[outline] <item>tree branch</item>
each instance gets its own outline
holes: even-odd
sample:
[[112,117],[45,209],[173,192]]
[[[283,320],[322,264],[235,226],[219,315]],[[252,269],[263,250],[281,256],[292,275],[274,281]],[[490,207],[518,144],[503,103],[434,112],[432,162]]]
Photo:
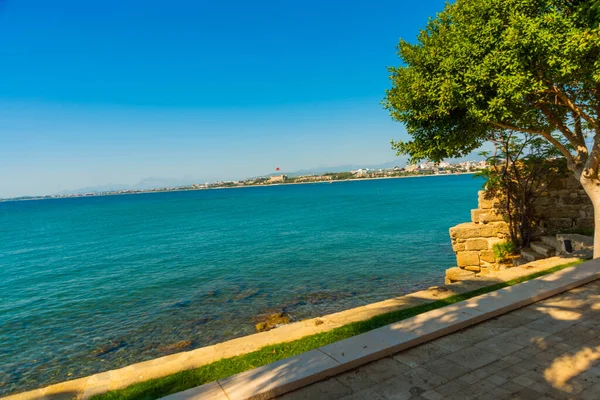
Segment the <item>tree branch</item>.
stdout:
[[600,136],[596,133],[594,140],[589,156],[584,166],[583,175],[588,179],[598,179],[598,169],[600,165]]
[[568,96],[555,85],[553,83],[552,87],[557,96],[561,99],[564,104],[568,106],[571,110],[584,119],[593,126],[596,127],[596,121],[591,116],[584,112],[568,98]]
[[[584,177],[591,179],[598,179],[599,177],[598,170],[600,166],[600,127],[595,126],[594,141],[588,158],[585,164],[583,172]],[[598,83],[595,88],[596,108],[597,117],[600,117],[600,83]]]
[[577,149],[578,153],[582,150],[587,154],[587,148],[584,140],[582,135],[581,139],[580,139],[554,114],[551,109],[544,105],[540,104],[538,107],[551,123],[557,127],[557,128],[573,146]]
[[556,147],[567,160],[568,164],[571,168],[575,168],[573,156],[563,144],[553,137],[550,133],[540,130],[523,128],[495,122],[491,123],[498,127],[505,129],[523,132],[535,134],[539,135],[543,137]]
[[575,133],[580,141],[584,143],[585,145],[585,139],[583,133],[582,125],[581,121],[581,117],[577,115],[573,112],[572,115],[574,122]]

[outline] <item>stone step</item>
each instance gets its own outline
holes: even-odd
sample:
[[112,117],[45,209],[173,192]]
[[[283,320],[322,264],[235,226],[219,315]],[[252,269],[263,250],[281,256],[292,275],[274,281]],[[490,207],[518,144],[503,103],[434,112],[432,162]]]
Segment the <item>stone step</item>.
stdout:
[[531,243],[530,244],[530,248],[534,251],[540,254],[546,258],[554,256],[557,250],[553,247],[541,242],[533,242]]
[[560,241],[555,237],[557,236],[541,236],[540,238],[541,242],[553,248],[558,252],[562,251],[561,250],[561,245]]
[[538,253],[530,248],[524,248],[520,250],[521,258],[528,262],[532,262],[544,258],[544,256]]

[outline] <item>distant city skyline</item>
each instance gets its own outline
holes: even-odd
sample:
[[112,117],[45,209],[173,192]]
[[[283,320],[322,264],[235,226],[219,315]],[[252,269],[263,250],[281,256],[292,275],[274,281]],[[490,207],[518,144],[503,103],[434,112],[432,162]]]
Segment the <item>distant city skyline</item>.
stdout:
[[238,1],[225,3],[178,0],[167,3],[153,0],[93,3],[63,0],[48,3],[32,0],[5,1],[0,10],[0,110],[0,198],[53,193],[90,186],[110,184],[133,184],[149,177],[177,179],[188,177],[206,180],[246,178],[274,171],[276,166],[291,171],[322,166],[379,164],[396,158],[389,141],[408,138],[402,125],[392,121],[380,104],[389,85],[386,67],[400,63],[394,51],[400,37],[413,41],[430,16],[443,8],[444,1],[432,0],[417,4],[406,1],[383,1],[376,3],[321,2],[283,3],[274,0],[257,3]]
[[[180,178],[174,177],[146,177],[134,183],[121,183],[117,182],[74,188],[64,189],[57,192],[47,193],[39,193],[28,195],[9,196],[5,197],[0,196],[0,199],[8,199],[22,197],[31,197],[83,193],[139,189],[154,189],[183,186],[188,186],[194,184],[237,181],[271,176],[281,174],[287,174],[294,176],[328,173],[347,172],[358,169],[364,168],[369,170],[386,169],[391,169],[397,166],[402,168],[412,166],[408,161],[408,157],[404,156],[392,161],[376,164],[348,164],[333,166],[319,166],[290,171],[275,168],[274,170],[252,176],[238,176],[233,178],[203,179],[199,177],[185,176]],[[478,161],[484,159],[479,155],[474,153],[465,157],[454,159],[448,159],[454,163],[469,161]],[[431,165],[438,164],[430,162],[423,161],[414,165],[416,166]],[[447,166],[449,162],[443,161],[439,164],[441,167]]]
[[486,159],[481,161],[458,159],[454,159],[449,162],[445,161],[437,162],[428,161],[415,164],[405,163],[400,160],[383,164],[357,168],[350,165],[334,167],[326,167],[288,172],[282,171],[278,167],[274,173],[249,178],[230,180],[219,180],[211,182],[202,182],[192,179],[186,180],[147,178],[134,185],[103,185],[34,196],[20,196],[8,198],[0,198],[0,202],[15,200],[35,200],[80,197],[132,194],[213,189],[220,189],[270,185],[275,184],[292,184],[342,181],[368,179],[380,179],[406,177],[457,174],[472,173],[487,167]]

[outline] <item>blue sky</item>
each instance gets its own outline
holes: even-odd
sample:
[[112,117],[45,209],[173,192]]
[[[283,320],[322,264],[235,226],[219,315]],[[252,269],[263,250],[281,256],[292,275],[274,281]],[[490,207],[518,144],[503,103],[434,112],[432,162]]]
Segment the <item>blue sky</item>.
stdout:
[[145,177],[215,179],[236,179],[273,172],[277,165],[284,171],[344,164],[375,164],[396,159],[389,140],[407,137],[402,126],[392,121],[379,104],[389,83],[386,66],[398,64],[395,47],[401,37],[412,41],[428,19],[443,8],[444,1],[281,1],[129,0],[94,2],[75,0],[0,0],[0,197],[52,193],[62,190],[112,183],[134,184]]

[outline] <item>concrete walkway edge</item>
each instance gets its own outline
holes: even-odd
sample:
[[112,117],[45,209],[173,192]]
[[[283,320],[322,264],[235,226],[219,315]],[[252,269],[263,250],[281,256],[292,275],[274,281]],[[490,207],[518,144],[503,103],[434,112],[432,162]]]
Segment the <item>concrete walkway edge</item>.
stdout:
[[169,400],[189,400],[194,399],[228,400],[269,399],[300,388],[365,364],[435,339],[588,283],[600,278],[600,258],[528,281],[479,296],[448,306],[434,310],[313,350],[220,380],[165,397]]

